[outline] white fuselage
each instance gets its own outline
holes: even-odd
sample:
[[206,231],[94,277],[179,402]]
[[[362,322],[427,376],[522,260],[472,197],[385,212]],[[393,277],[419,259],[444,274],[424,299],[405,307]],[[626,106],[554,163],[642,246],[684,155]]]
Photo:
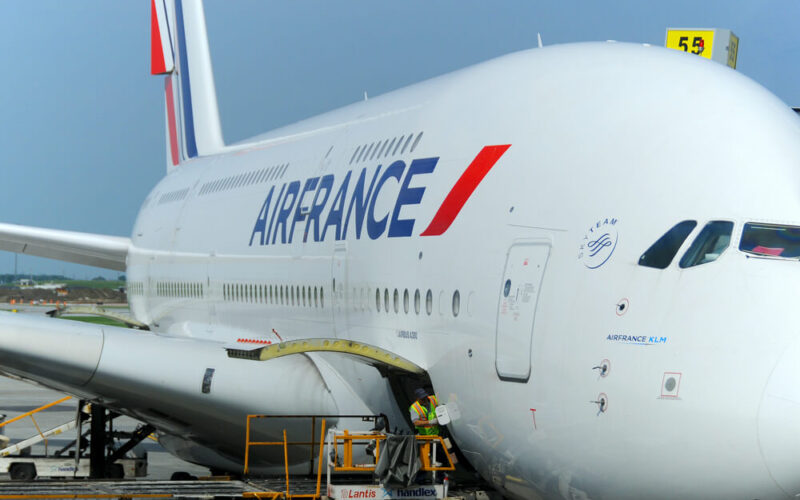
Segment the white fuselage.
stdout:
[[[176,391],[166,412],[195,430],[181,436],[234,457],[241,444],[219,445],[232,435],[240,439],[246,412],[386,412],[402,427],[404,415],[378,371],[337,355],[296,356],[262,363],[227,358],[219,343],[337,337],[364,342],[391,351],[427,369],[436,393],[454,416],[449,428],[462,452],[484,477],[511,495],[615,498],[692,497],[779,497],[800,492],[800,454],[800,390],[791,387],[800,375],[793,293],[800,278],[797,262],[749,258],[737,249],[743,223],[753,221],[800,224],[800,123],[790,110],[760,86],[722,66],[658,48],[619,44],[578,44],[516,53],[278,130],[226,154],[187,161],[161,181],[146,200],[134,228],[128,262],[129,300],[134,315],[157,333],[201,347],[190,367],[153,354],[136,371],[161,372],[171,381],[186,377],[187,395]],[[422,236],[461,176],[485,146],[510,145],[481,180],[444,233]],[[713,263],[681,270],[676,261],[710,219],[735,223],[730,247]],[[687,219],[699,222],[669,268],[657,269],[636,265],[641,254],[674,224]],[[598,231],[608,231],[610,244],[592,256],[585,246]],[[147,394],[132,394],[121,406],[136,408],[148,419]],[[199,394],[204,368],[216,369],[212,395]],[[665,381],[671,377],[679,384],[665,393]],[[195,461],[201,456],[175,449]]]

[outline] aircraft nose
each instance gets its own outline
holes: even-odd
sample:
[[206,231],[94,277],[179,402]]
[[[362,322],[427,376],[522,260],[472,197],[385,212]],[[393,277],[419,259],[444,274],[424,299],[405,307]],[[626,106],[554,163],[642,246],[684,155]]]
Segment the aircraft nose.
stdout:
[[765,388],[759,412],[758,425],[758,435],[762,455],[771,475],[778,485],[790,496],[800,493],[800,419],[800,342],[795,342],[784,354],[777,364],[771,375]]

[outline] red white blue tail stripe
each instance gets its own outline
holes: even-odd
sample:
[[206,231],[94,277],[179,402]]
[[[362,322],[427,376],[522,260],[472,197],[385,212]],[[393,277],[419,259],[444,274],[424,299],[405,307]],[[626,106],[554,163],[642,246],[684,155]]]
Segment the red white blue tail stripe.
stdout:
[[216,95],[206,33],[205,20],[201,0],[151,0],[151,74],[167,74],[165,85],[166,125],[167,132],[168,169],[188,159],[220,152],[224,149],[216,99]]
[[164,0],[151,0],[151,74],[164,74],[172,72],[174,68],[174,52],[172,46],[169,24],[167,20],[166,7]]

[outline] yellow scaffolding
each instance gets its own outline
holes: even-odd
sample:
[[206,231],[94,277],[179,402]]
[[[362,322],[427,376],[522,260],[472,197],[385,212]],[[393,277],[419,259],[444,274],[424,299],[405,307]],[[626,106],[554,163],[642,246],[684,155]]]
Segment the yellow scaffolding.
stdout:
[[[326,423],[325,416],[307,415],[292,415],[288,416],[276,415],[264,415],[256,414],[247,416],[244,467],[244,475],[249,474],[250,446],[283,446],[286,484],[286,492],[251,492],[243,494],[245,498],[264,498],[274,499],[282,497],[286,499],[297,498],[310,498],[315,499],[320,498],[322,463]],[[251,424],[254,419],[268,419],[270,418],[293,419],[311,419],[311,441],[287,441],[287,430],[283,429],[283,441],[267,442],[251,441]],[[290,483],[288,457],[288,446],[311,446],[310,465],[313,471],[314,451],[314,446],[319,446],[319,455],[317,463],[317,471],[316,494],[290,494]],[[316,426],[317,418],[321,419],[320,441],[316,442]]]
[[[386,420],[386,427],[389,428],[387,416],[383,415],[274,415],[255,414],[247,416],[246,427],[246,436],[243,474],[246,476],[250,471],[251,446],[282,446],[284,454],[285,492],[244,492],[244,498],[269,499],[283,498],[287,500],[297,498],[320,499],[321,478],[325,445],[327,418],[343,419],[350,418],[359,418],[366,421],[382,418]],[[332,448],[332,456],[329,452],[329,477],[331,469],[336,472],[374,472],[381,452],[381,443],[388,438],[384,432],[358,433],[351,433],[347,430],[338,432],[330,428],[327,447]],[[258,419],[311,419],[310,441],[288,441],[287,430],[283,429],[283,441],[251,441],[251,424]],[[312,494],[291,494],[288,455],[288,446],[310,446],[310,473],[314,470],[315,446],[319,446],[316,473],[316,492]],[[420,444],[419,449],[422,472],[454,471],[455,467],[449,453],[441,436],[427,436],[417,435],[416,439]],[[366,445],[373,441],[375,446],[373,460],[368,463],[354,463],[353,446],[360,444]],[[447,461],[446,465],[437,463],[437,443],[443,451]],[[316,436],[317,419],[322,423],[318,442]],[[340,446],[342,450],[342,463],[338,466]]]
[[[348,430],[344,430],[341,434],[333,433],[333,440],[329,444],[333,447],[332,470],[336,472],[374,472],[380,456],[381,444],[387,437],[385,433],[365,433],[351,434]],[[418,435],[414,437],[420,444],[419,448],[420,460],[422,464],[420,471],[426,472],[449,471],[454,471],[455,467],[445,445],[443,438],[437,435]],[[353,442],[375,442],[374,461],[360,464],[353,463]],[[448,465],[437,465],[436,443],[440,444],[445,453]],[[342,464],[337,466],[339,456],[338,449],[342,446]]]

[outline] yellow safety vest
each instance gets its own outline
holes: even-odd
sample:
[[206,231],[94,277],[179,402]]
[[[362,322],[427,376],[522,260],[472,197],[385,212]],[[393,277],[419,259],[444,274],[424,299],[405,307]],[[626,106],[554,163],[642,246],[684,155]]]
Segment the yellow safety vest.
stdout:
[[[428,396],[429,404],[428,408],[424,407],[417,401],[411,405],[410,410],[413,410],[418,415],[419,419],[426,420],[432,420],[436,418],[435,408],[438,406],[438,400],[436,396]],[[439,425],[432,425],[434,426],[427,427],[415,426],[416,430],[419,435],[439,435]]]

